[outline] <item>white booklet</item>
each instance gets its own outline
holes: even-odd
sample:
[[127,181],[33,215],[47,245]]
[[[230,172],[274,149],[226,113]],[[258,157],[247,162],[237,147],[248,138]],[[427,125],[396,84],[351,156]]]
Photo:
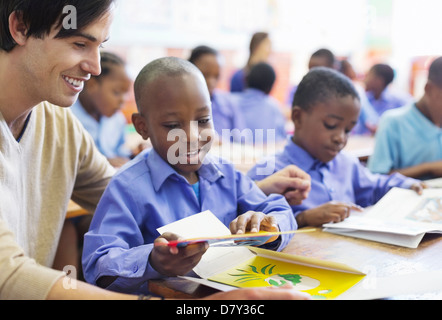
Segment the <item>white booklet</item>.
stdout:
[[335,223],[324,224],[324,231],[332,233],[354,237],[411,248],[417,248],[422,239],[426,233],[442,233],[442,189],[425,189],[422,195],[419,195],[414,191],[407,189],[393,188],[374,206],[366,210],[366,212],[363,216],[353,215],[341,222]]

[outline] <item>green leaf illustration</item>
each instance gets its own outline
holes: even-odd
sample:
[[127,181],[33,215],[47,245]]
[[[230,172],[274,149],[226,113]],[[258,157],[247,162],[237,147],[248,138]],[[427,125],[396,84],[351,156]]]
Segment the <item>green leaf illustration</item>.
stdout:
[[272,266],[268,272],[270,276],[273,272],[273,270],[276,265]]
[[284,279],[291,282],[295,285],[301,282],[301,278],[303,278],[298,274],[281,274],[280,276]]
[[251,266],[251,268],[254,273],[258,273],[257,268],[254,266],[253,265],[249,265],[250,268]]
[[261,269],[261,273],[263,274],[266,274],[266,269],[271,265],[269,264],[265,266]]

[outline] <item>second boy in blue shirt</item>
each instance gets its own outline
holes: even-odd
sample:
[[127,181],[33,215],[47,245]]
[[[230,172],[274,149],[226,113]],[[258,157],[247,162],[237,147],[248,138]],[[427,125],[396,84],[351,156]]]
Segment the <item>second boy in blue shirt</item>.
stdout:
[[[325,223],[338,222],[348,217],[351,210],[359,210],[361,206],[365,207],[375,203],[393,187],[413,188],[419,193],[422,188],[420,181],[395,174],[390,176],[373,174],[360,163],[358,159],[340,151],[345,147],[348,137],[358,120],[360,109],[360,104],[358,95],[349,79],[343,75],[329,68],[319,67],[311,70],[302,80],[296,92],[293,104],[292,118],[296,129],[293,137],[288,142],[283,152],[277,155],[275,163],[275,172],[289,164],[294,164],[309,174],[312,180],[311,191],[307,199],[303,201],[301,205],[292,206],[299,227],[308,225],[319,226]],[[249,173],[250,178],[259,180],[265,177],[257,171],[262,167],[268,167],[268,163],[263,163],[253,168]]]

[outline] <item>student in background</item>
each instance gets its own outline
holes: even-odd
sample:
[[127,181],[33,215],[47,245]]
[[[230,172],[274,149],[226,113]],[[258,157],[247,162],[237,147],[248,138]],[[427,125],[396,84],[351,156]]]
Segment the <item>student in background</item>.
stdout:
[[[312,53],[309,59],[308,64],[308,69],[310,70],[315,67],[325,67],[333,69],[337,68],[336,59],[334,53],[328,49],[324,48],[321,48]],[[288,101],[288,105],[292,106],[294,96],[298,87],[296,85],[289,91]]]
[[[245,124],[247,131],[251,133],[251,137],[246,137],[247,142],[257,144],[286,141],[286,120],[282,112],[277,100],[270,96],[270,94],[276,79],[276,75],[272,66],[266,63],[259,63],[253,66],[247,78],[247,89],[243,92],[235,94],[236,102]],[[271,136],[269,130],[273,132]]]
[[[202,211],[210,210],[225,224],[230,227],[232,234],[263,231],[286,231],[296,229],[296,224],[287,201],[282,196],[274,194],[267,196],[248,178],[220,159],[207,154],[210,149],[213,133],[210,96],[203,75],[194,65],[187,61],[176,58],[161,58],[150,63],[141,71],[135,82],[135,96],[139,112],[133,115],[133,122],[138,133],[145,139],[151,138],[153,149],[141,154],[114,176],[104,194],[95,213],[90,230],[85,236],[83,259],[86,280],[108,289],[123,292],[147,293],[147,280],[167,276],[184,275],[193,269],[207,249],[206,244],[199,244],[173,250],[166,246],[155,246],[154,243],[164,243],[177,239],[178,235],[165,234],[158,237],[157,228]],[[263,246],[270,249],[281,250],[292,236],[283,235]]]
[[[360,163],[358,159],[342,151],[346,144],[350,133],[358,121],[360,109],[360,103],[358,95],[351,81],[340,73],[329,68],[318,67],[311,70],[303,79],[297,89],[293,103],[292,118],[296,128],[294,135],[283,151],[276,156],[276,162],[275,171],[289,164],[295,164],[311,176],[312,182],[312,189],[307,199],[300,205],[292,206],[299,228],[307,225],[320,226],[325,223],[342,221],[349,216],[351,210],[358,210],[362,207],[373,205],[393,187],[411,188],[420,193],[422,189],[420,181],[405,177],[398,173],[389,176],[373,174]],[[257,173],[258,168],[269,165],[265,163],[255,166],[248,174],[250,178],[259,180],[266,177]]]
[[361,109],[360,116],[358,122],[352,131],[352,134],[357,135],[362,135],[373,136],[377,130],[377,126],[379,119],[378,115],[368,99],[364,89],[359,83],[356,79],[356,73],[351,64],[346,58],[337,62],[338,64],[338,70],[343,74],[347,76],[353,83],[359,95],[360,100],[361,104]]
[[[365,94],[364,88],[356,83],[353,83],[360,97],[361,106],[360,117],[357,124],[351,134],[362,135],[370,135],[374,134],[378,120],[378,117]],[[337,60],[333,52],[325,48],[321,48],[313,53],[310,58],[308,64],[309,70],[316,67],[326,67],[335,70],[337,70],[347,76],[354,74],[354,71],[350,63],[346,60],[343,62]],[[289,105],[292,105],[294,96],[297,88],[296,86],[289,92]],[[355,80],[350,77],[349,78],[353,81]]]
[[412,96],[405,94],[400,94],[392,90],[389,86],[393,82],[395,74],[393,69],[387,64],[377,64],[372,66],[365,78],[365,88],[368,99],[379,117],[387,110],[401,107],[411,102]]
[[374,151],[368,162],[369,169],[373,172],[387,174],[394,172],[399,172],[407,176],[422,179],[442,177],[442,61],[442,57],[434,60],[429,69],[429,74],[424,93],[420,100],[400,108],[386,111],[381,119],[376,136],[376,142]]
[[246,79],[249,72],[252,66],[257,63],[263,62],[267,62],[271,53],[272,49],[272,43],[269,34],[266,32],[256,32],[252,37],[250,42],[249,51],[249,57],[247,63],[245,67],[239,70],[234,73],[231,79],[230,90],[232,92],[239,92],[243,91],[246,87]]
[[208,88],[212,104],[212,112],[214,128],[219,137],[222,137],[222,130],[231,130],[235,128],[243,129],[244,125],[241,114],[233,102],[231,94],[227,92],[223,92],[217,89],[222,69],[222,59],[217,50],[207,46],[198,46],[192,50],[189,60],[191,62],[201,71],[206,81]]
[[108,52],[101,52],[101,65],[102,71],[100,75],[96,76],[92,76],[90,80],[86,82],[84,89],[80,94],[78,99],[71,109],[74,114],[78,118],[85,128],[92,136],[98,149],[105,155],[113,166],[119,167],[128,161],[130,156],[132,156],[132,152],[125,148],[127,122],[121,110],[125,101],[125,98],[131,88],[131,80],[127,73],[125,63],[120,57],[115,54]]

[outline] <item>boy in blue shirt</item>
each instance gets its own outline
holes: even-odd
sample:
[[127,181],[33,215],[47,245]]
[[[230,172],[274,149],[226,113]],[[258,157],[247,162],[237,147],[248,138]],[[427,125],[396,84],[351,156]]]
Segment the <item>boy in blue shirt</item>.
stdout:
[[[307,199],[303,201],[301,205],[292,206],[299,228],[306,225],[319,226],[325,223],[338,222],[348,217],[351,210],[360,210],[375,203],[393,187],[414,188],[417,192],[421,192],[422,187],[419,181],[396,174],[390,176],[373,174],[361,164],[358,159],[342,151],[346,144],[349,135],[358,120],[360,109],[360,103],[358,95],[351,81],[343,75],[329,68],[319,67],[311,70],[303,79],[297,89],[293,103],[292,118],[296,128],[294,135],[288,142],[284,150],[276,156],[275,172],[289,164],[294,164],[309,174],[312,180],[311,191]],[[259,180],[266,177],[257,171],[268,164],[264,163],[254,167],[248,174],[251,178]]]
[[[158,237],[157,228],[205,210],[211,210],[224,224],[229,225],[232,235],[262,230],[275,231],[295,230],[297,226],[287,201],[280,195],[266,196],[253,181],[234,169],[233,165],[207,154],[210,148],[213,136],[210,96],[204,78],[199,70],[192,63],[176,58],[162,58],[149,63],[140,73],[135,83],[135,96],[140,113],[133,115],[133,123],[138,133],[145,139],[150,139],[153,147],[141,154],[117,173],[108,186],[96,210],[90,229],[84,240],[83,267],[86,280],[111,290],[135,293],[148,293],[147,280],[160,277],[182,275],[192,270],[207,249],[207,244],[192,245],[185,248],[171,249],[166,246],[154,246],[154,242],[165,242],[176,239],[178,235],[165,234]],[[290,241],[291,235],[283,235],[264,246],[279,251]]]
[[428,79],[423,97],[418,101],[401,108],[387,111],[381,119],[376,136],[376,142],[374,151],[368,162],[369,169],[373,172],[387,174],[395,171],[407,176],[422,179],[428,179],[442,177],[442,60],[440,56],[430,65]]
[[[257,64],[252,67],[247,78],[247,88],[242,92],[235,94],[235,99],[240,113],[245,124],[245,128],[249,129],[250,136],[246,136],[243,142],[257,145],[275,142],[277,143],[285,141],[287,135],[286,126],[286,120],[277,101],[270,94],[276,80],[276,74],[272,66],[267,63],[262,62]],[[273,135],[268,134],[273,131]]]
[[394,91],[389,87],[393,81],[395,76],[395,73],[392,67],[387,64],[375,64],[368,72],[364,81],[367,98],[379,117],[380,117],[388,110],[399,108],[409,103],[413,99],[410,95],[403,93],[400,94]]

